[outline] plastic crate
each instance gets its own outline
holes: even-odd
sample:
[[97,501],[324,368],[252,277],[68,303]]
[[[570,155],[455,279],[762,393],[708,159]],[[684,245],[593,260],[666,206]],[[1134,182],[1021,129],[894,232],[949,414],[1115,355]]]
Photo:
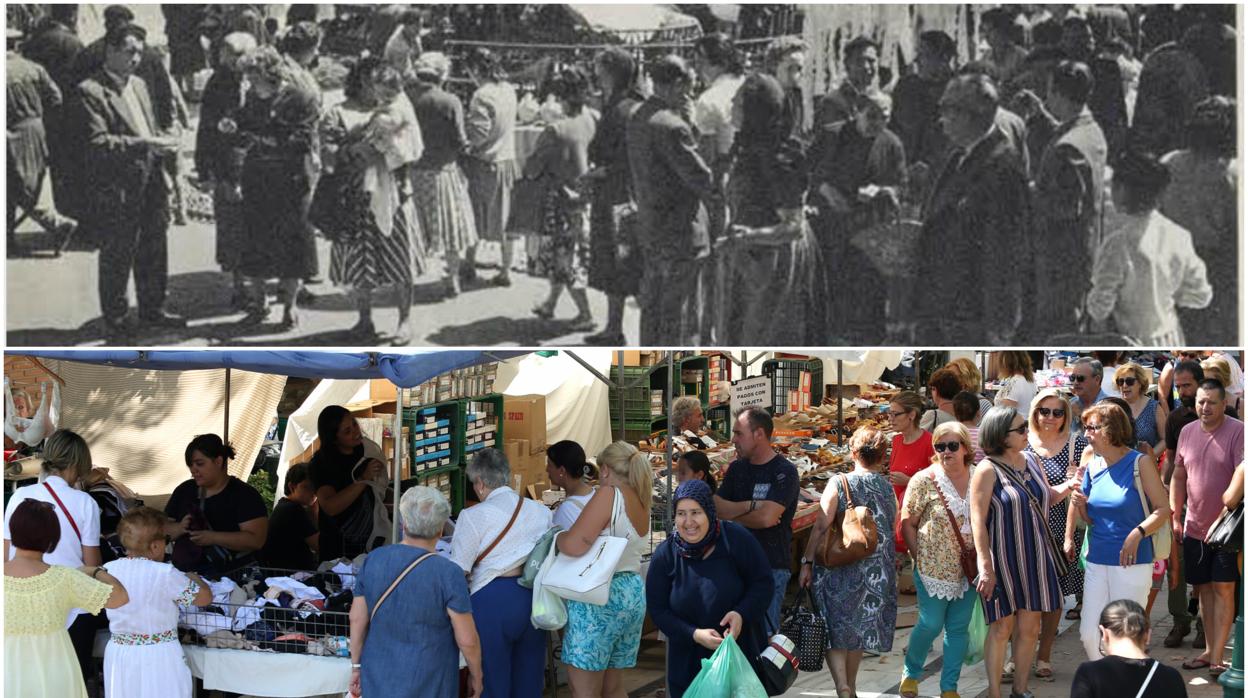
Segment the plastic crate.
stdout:
[[821,360],[793,359],[774,359],[763,362],[762,374],[772,379],[773,385],[773,413],[778,415],[787,412],[788,402],[788,391],[796,387],[800,373],[805,372],[810,374],[810,405],[815,406],[822,404],[823,392],[823,368]]
[[457,516],[464,506],[465,486],[465,477],[463,468],[458,466],[445,467],[418,473],[413,477],[402,482],[404,489],[417,485],[430,486],[441,489],[441,480],[446,477],[447,490],[444,490],[452,509],[452,517]]

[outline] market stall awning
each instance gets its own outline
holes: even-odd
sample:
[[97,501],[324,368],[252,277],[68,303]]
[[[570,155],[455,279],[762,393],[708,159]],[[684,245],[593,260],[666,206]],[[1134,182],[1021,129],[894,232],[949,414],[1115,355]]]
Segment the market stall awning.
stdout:
[[232,368],[259,373],[283,375],[291,377],[353,379],[383,378],[401,387],[413,387],[444,373],[484,362],[500,360],[529,353],[522,351],[451,351],[437,350],[405,352],[363,352],[224,350],[166,350],[146,351],[124,350],[32,351],[12,352],[43,358],[148,370],[194,370]]
[[696,18],[682,13],[667,5],[568,4],[568,8],[594,31],[615,34],[627,43],[644,42],[676,33],[700,32],[700,25]]

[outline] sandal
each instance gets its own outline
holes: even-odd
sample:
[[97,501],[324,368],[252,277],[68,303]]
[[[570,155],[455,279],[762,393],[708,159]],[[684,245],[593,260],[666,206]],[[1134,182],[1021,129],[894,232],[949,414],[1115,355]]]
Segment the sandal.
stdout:
[[1015,671],[1015,665],[1012,659],[1004,663],[1002,674],[1002,681],[1012,681]]
[[1081,620],[1081,607],[1076,607],[1066,612],[1065,617],[1068,620]]
[[919,683],[917,679],[907,677],[902,680],[899,687],[899,693],[902,698],[917,698],[919,689]]
[[1212,666],[1209,661],[1200,657],[1198,657],[1183,663],[1181,667],[1186,670],[1196,670],[1208,668]]
[[1046,661],[1037,660],[1035,663],[1034,676],[1042,681],[1051,682],[1055,681],[1051,663]]
[[1209,669],[1210,676],[1216,679],[1230,668],[1225,662],[1217,665],[1211,665]]

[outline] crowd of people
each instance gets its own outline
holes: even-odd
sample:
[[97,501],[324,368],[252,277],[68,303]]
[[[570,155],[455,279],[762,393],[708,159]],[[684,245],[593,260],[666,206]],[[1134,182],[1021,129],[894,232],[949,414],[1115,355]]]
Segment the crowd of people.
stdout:
[[[107,608],[111,638],[104,656],[104,695],[191,695],[191,678],[178,648],[177,608],[212,603],[208,582],[253,564],[300,570],[364,555],[350,607],[351,686],[358,695],[455,695],[462,653],[471,694],[540,696],[545,682],[546,639],[531,621],[534,597],[529,557],[544,544],[555,554],[580,557],[607,536],[623,540],[603,603],[567,600],[560,655],[575,696],[619,695],[624,671],[636,666],[645,616],[665,634],[667,693],[682,696],[707,659],[729,635],[752,660],[781,626],[781,607],[795,589],[809,589],[826,627],[826,660],[838,696],[854,696],[864,652],[888,653],[896,636],[899,593],[914,593],[919,610],[899,683],[901,696],[916,696],[931,645],[943,634],[942,698],[955,697],[967,653],[984,656],[992,698],[1012,679],[1011,695],[1028,695],[1029,681],[1053,681],[1052,653],[1060,615],[1070,596],[1088,662],[1075,673],[1073,696],[1107,695],[1104,686],[1140,688],[1156,672],[1143,696],[1182,696],[1179,672],[1147,658],[1153,601],[1167,579],[1174,628],[1163,644],[1178,648],[1191,631],[1186,594],[1192,584],[1203,624],[1184,670],[1221,674],[1235,610],[1235,587],[1242,573],[1237,553],[1205,541],[1216,517],[1243,499],[1243,422],[1228,414],[1228,402],[1241,397],[1213,373],[1229,372],[1226,355],[1203,357],[1181,350],[1159,372],[1166,382],[1141,404],[1132,396],[1150,386],[1153,370],[1127,360],[1110,373],[1123,397],[1105,395],[1106,367],[1096,357],[1076,357],[1069,365],[1073,400],[1057,389],[1039,390],[1027,352],[994,352],[995,402],[985,398],[983,377],[970,360],[957,359],[929,376],[933,411],[917,392],[901,391],[888,403],[889,432],[863,425],[848,440],[854,468],[828,481],[799,564],[790,557],[799,486],[796,466],[773,448],[773,417],[761,408],[742,410],[732,424],[736,460],[718,476],[701,451],[677,459],[669,535],[654,550],[644,578],[641,562],[651,540],[653,472],[648,456],[624,441],[610,444],[590,463],[579,443],[561,440],[548,449],[547,475],[568,494],[554,510],[513,490],[511,468],[500,450],[484,449],[465,468],[475,501],[451,523],[446,495],[430,487],[409,487],[398,503],[402,540],[391,542],[389,519],[377,514],[386,486],[381,452],[344,407],[327,406],[318,419],[319,446],[309,463],[292,466],[271,515],[257,490],[228,473],[234,450],[215,435],[197,436],[185,449],[190,479],[175,489],[162,511],[139,505],[110,520],[82,485],[92,479],[91,451],[81,436],[62,428],[44,443],[42,483],[19,487],[5,507],[6,661],[5,689],[16,694],[85,695],[100,610]],[[840,546],[851,512],[856,522],[869,518],[880,537],[852,558]],[[982,647],[971,647],[971,625],[980,616],[987,625]],[[682,424],[696,428],[701,416],[684,405]]]
[[[1234,342],[1237,310],[1235,242],[1236,218],[1234,17],[1221,6],[1100,6],[1085,10],[1002,6],[978,16],[986,50],[960,51],[956,39],[938,30],[920,32],[911,64],[894,72],[874,38],[857,36],[842,47],[844,82],[826,95],[803,95],[807,47],[794,36],[775,39],[760,65],[749,65],[726,34],[698,38],[690,61],[672,54],[642,64],[625,48],[606,48],[585,65],[560,66],[540,85],[545,129],[521,168],[516,136],[519,95],[494,52],[476,48],[461,60],[421,48],[422,14],[414,9],[393,14],[393,32],[376,51],[349,58],[343,103],[331,104],[314,76],[322,28],[297,14],[275,35],[253,10],[224,12],[211,26],[212,75],[202,97],[195,151],[196,180],[212,195],[219,265],[234,278],[234,303],[248,322],[296,326],[303,281],[318,277],[317,231],[332,241],[329,280],[355,294],[360,317],[351,334],[362,341],[411,340],[412,279],[442,260],[446,297],[477,286],[479,243],[502,243],[501,271],[486,284],[508,287],[517,232],[541,239],[532,267],[550,281],[550,294],[532,309],[538,318],[553,318],[565,288],[577,308],[571,326],[591,343],[623,345],[623,305],[630,295],[641,305],[641,344],[738,343],[753,336],[796,346],[881,338],[886,317],[928,343],[1012,345],[1076,334],[1110,333],[1149,345]],[[185,319],[165,312],[168,220],[180,216],[187,198],[177,135],[188,126],[183,58],[172,74],[127,7],[108,7],[105,37],[85,48],[73,35],[72,10],[57,10],[8,56],[11,233],[17,209],[58,230],[73,224],[36,205],[47,162],[57,205],[91,230],[100,247],[100,301],[108,332],[122,338],[137,330],[125,303],[125,284],[134,273],[142,326],[180,326]],[[907,220],[921,221],[910,271],[878,268],[871,247]],[[379,336],[372,320],[373,291],[398,288],[399,323]],[[949,278],[926,284],[918,266],[961,270],[976,292]],[[606,318],[593,318],[586,293],[592,287],[609,298]],[[266,281],[279,280],[280,319],[270,316]],[[466,104],[446,83],[452,78],[474,85]]]

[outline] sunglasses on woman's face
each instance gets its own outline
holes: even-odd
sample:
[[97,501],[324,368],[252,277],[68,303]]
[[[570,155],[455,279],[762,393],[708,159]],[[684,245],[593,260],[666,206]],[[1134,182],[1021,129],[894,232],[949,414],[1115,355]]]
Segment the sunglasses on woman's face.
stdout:
[[951,453],[956,453],[960,449],[961,443],[957,441],[953,441],[949,442],[945,442],[937,443],[932,446],[937,453],[943,453],[947,451]]
[[1063,408],[1037,408],[1038,415],[1042,417],[1048,417],[1063,418],[1067,411]]
[[1133,377],[1124,377],[1116,380],[1115,382],[1117,386],[1132,386],[1136,384],[1136,379]]
[[1028,425],[1025,423],[1017,427],[1009,430],[1008,429],[1007,433],[1016,433],[1020,435],[1025,435],[1028,431]]
[[1095,433],[1102,429],[1102,425],[1098,424],[1084,424],[1084,431],[1088,433]]

